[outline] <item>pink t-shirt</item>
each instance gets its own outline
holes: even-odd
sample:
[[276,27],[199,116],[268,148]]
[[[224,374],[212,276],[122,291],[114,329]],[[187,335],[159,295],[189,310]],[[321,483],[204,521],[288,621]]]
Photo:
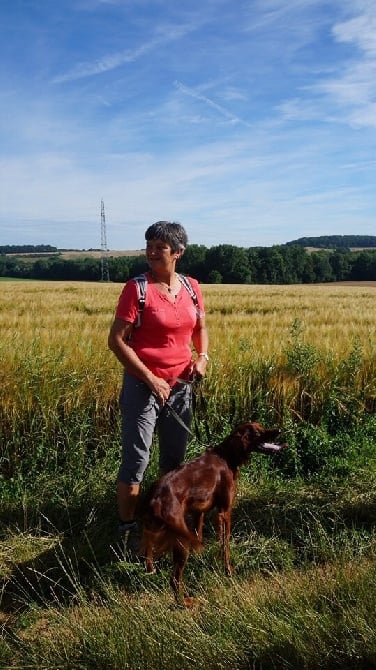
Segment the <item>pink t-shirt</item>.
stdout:
[[[145,365],[157,376],[167,380],[172,380],[178,378],[188,379],[192,360],[191,346],[192,333],[197,323],[197,319],[204,314],[203,298],[197,280],[189,278],[198,300],[198,310],[194,305],[193,301],[186,288],[182,285],[174,303],[169,301],[168,297],[160,292],[152,281],[148,281],[145,306],[141,318],[141,326],[133,329],[129,344],[134,350]],[[138,316],[138,292],[135,280],[129,280],[124,287],[120,296],[115,317],[134,324]]]

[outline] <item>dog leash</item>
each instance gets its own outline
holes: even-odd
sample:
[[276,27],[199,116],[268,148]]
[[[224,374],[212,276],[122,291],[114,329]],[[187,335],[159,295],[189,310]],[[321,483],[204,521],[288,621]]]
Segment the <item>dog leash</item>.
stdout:
[[179,378],[169,380],[178,383],[192,386],[192,412],[195,429],[195,433],[191,430],[177,413],[167,400],[164,406],[171,414],[178,423],[191,435],[196,437],[199,443],[203,444],[200,434],[197,418],[197,385],[200,389],[200,394],[201,402],[204,407],[205,422],[204,422],[208,444],[211,438],[208,424],[206,418],[206,401],[202,395],[200,383],[202,379],[194,378],[191,380],[186,380]]
[[193,436],[194,434],[177,413],[174,409],[169,403],[167,400],[163,406],[174,418],[187,432]]

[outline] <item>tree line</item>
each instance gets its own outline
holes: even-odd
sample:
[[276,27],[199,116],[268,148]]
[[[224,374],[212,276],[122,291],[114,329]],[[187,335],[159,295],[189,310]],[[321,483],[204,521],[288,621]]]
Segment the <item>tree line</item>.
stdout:
[[0,245],[0,254],[30,254],[49,253],[53,253],[58,252],[58,248],[53,246],[44,244],[38,245]]
[[[200,282],[216,284],[306,284],[339,281],[376,281],[376,249],[368,249],[351,252],[348,248],[342,248],[310,252],[300,245],[278,245],[270,247],[256,247],[246,248],[223,244],[208,248],[202,245],[191,244],[179,262],[179,271],[197,278]],[[75,259],[65,259],[60,256],[48,256],[44,258],[23,260],[22,257],[0,254],[0,277],[47,280],[100,281],[102,274],[102,259],[82,256]],[[110,282],[123,282],[147,269],[146,256],[126,256],[112,257],[110,254],[107,258]]]

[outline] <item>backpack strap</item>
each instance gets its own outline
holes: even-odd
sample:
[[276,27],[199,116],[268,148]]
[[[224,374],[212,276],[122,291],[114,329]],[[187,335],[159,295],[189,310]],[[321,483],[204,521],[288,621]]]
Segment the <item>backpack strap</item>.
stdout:
[[187,276],[178,273],[178,277],[180,281],[186,289],[190,295],[197,311],[198,311],[198,300],[196,292],[195,292],[191,283]]
[[143,273],[133,278],[136,283],[138,294],[138,315],[133,327],[139,327],[141,324],[141,318],[143,310],[145,306],[146,298],[147,282],[147,278],[145,273]]

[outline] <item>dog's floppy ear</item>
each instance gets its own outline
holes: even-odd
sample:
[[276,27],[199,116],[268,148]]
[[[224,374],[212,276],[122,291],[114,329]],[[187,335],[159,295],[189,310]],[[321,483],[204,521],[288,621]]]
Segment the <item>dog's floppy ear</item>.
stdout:
[[242,441],[247,442],[251,441],[252,439],[256,439],[262,436],[262,427],[258,423],[254,422],[245,422],[240,424],[236,427],[235,432],[236,436],[242,439]]
[[245,451],[248,450],[251,444],[254,439],[260,436],[260,433],[257,428],[257,424],[247,422],[238,425],[235,429],[232,435],[233,439],[237,444],[241,444]]

